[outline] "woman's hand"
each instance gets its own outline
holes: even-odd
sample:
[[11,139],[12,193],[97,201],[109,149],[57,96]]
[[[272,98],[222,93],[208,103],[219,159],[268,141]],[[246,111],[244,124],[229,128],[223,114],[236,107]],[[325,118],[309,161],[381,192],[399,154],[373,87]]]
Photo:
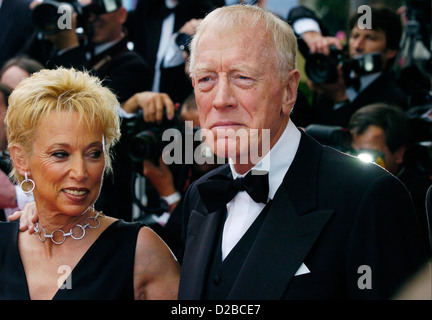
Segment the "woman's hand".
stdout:
[[35,202],[30,202],[32,203],[27,203],[22,211],[16,211],[15,213],[8,217],[9,222],[10,221],[14,221],[19,219],[20,223],[20,228],[19,226],[20,231],[24,231],[29,230],[27,231],[31,234],[35,232],[34,228],[36,224],[38,221],[38,215],[36,206]]

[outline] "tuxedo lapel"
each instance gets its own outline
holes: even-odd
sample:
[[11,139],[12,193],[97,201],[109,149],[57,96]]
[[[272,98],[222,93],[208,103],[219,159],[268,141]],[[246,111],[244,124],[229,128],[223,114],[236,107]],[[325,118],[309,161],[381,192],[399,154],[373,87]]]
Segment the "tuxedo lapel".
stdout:
[[[302,136],[298,150],[292,164],[276,194],[248,255],[227,299],[257,299],[274,300],[281,299],[287,287],[313,246],[320,233],[333,213],[333,209],[325,210],[317,210],[317,178],[322,148],[317,142],[302,132]],[[192,210],[189,221],[185,255],[183,260],[181,281],[179,296],[183,299],[201,299],[207,274],[217,241],[221,222],[225,215],[224,209],[209,214],[202,203],[199,208],[200,212]],[[228,174],[229,169],[227,165],[220,173]]]
[[320,232],[333,212],[332,210],[320,211],[315,211],[302,215],[297,214],[289,197],[282,195],[287,193],[285,186],[281,186],[277,194],[261,229],[230,294],[229,299],[256,299],[277,300],[281,298],[290,281],[303,262],[306,256],[312,247]]
[[181,279],[181,291],[179,295],[181,299],[192,300],[201,299],[206,280],[206,277],[210,266],[217,241],[220,222],[225,212],[221,210],[208,214],[204,214],[197,211],[193,210],[191,214],[188,230],[195,231],[191,233],[188,232],[187,237],[185,254],[183,261]]
[[[188,222],[185,250],[185,255],[183,258],[182,270],[180,283],[179,296],[180,299],[191,300],[201,299],[204,287],[207,280],[206,276],[211,265],[212,259],[219,235],[220,225],[224,219],[227,210],[218,210],[214,212],[208,212],[203,204],[198,210],[192,210]],[[222,166],[217,172],[230,176],[230,171],[229,166]]]
[[280,299],[292,278],[303,262],[334,210],[316,210],[316,174],[322,148],[308,136],[303,133],[299,149],[293,162],[274,198],[271,207],[229,296],[229,299]]

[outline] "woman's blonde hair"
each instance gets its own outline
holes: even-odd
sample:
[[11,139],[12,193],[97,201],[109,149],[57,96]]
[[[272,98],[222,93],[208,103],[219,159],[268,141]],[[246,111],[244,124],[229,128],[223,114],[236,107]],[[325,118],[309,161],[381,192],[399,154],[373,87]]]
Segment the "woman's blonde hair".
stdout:
[[201,36],[208,27],[210,25],[216,24],[218,32],[223,33],[228,33],[237,30],[241,30],[245,32],[254,32],[257,26],[263,27],[265,34],[269,34],[274,48],[261,48],[264,50],[269,49],[273,49],[276,56],[274,63],[280,79],[285,79],[289,72],[296,68],[296,61],[297,41],[294,33],[291,27],[286,22],[270,12],[257,6],[239,4],[239,5],[226,6],[218,8],[208,14],[198,27],[196,32],[190,44],[190,73],[194,74],[196,50]]
[[[44,69],[21,81],[19,85],[15,88],[9,98],[9,107],[5,119],[5,123],[7,130],[8,149],[15,145],[21,146],[26,153],[31,153],[36,131],[40,129],[39,124],[42,118],[53,112],[78,112],[80,121],[85,121],[90,128],[97,124],[102,127],[104,139],[104,148],[106,171],[112,171],[111,165],[110,150],[120,137],[120,130],[118,110],[119,106],[117,98],[108,88],[104,87],[99,79],[86,72],[61,67],[53,70]],[[18,182],[22,181],[23,177],[13,168],[11,174]]]

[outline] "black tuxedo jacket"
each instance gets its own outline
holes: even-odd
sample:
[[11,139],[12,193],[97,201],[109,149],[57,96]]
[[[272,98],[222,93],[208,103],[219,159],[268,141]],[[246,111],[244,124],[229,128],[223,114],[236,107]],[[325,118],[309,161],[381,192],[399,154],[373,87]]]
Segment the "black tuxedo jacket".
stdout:
[[117,97],[120,103],[123,103],[133,95],[138,92],[151,90],[151,85],[150,68],[144,59],[135,52],[128,50],[127,45],[128,38],[124,36],[121,40],[111,47],[88,60],[86,54],[90,47],[82,45],[71,49],[60,55],[55,52],[46,65],[50,68],[54,68],[57,66],[71,67],[90,70],[93,74],[103,81],[104,85],[108,87]]
[[[245,299],[382,299],[390,297],[404,280],[423,263],[428,253],[426,245],[419,238],[419,227],[409,194],[399,180],[377,165],[363,163],[358,159],[321,145],[303,132],[300,144],[294,160],[275,196],[271,207],[258,233],[240,272],[227,298],[240,300]],[[207,212],[196,187],[210,175],[216,173],[230,174],[229,166],[225,165],[204,176],[191,185],[185,197],[184,218],[185,247],[178,299],[202,299],[208,271],[212,263],[213,251],[219,235],[218,221],[227,211]],[[294,276],[303,262],[311,273]]]
[[405,110],[409,108],[408,98],[406,94],[397,86],[395,73],[391,70],[385,70],[381,75],[362,91],[358,95],[352,102],[347,102],[345,106],[335,110],[333,109],[335,102],[323,96],[318,96],[316,103],[313,107],[317,114],[316,123],[319,123],[347,127],[351,116],[359,109],[364,106],[375,103],[385,103],[394,104]]

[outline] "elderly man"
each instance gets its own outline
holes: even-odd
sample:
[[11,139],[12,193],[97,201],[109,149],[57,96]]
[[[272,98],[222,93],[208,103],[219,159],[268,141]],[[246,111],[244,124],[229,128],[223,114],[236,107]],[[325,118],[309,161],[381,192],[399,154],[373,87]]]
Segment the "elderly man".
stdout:
[[[185,250],[178,299],[382,299],[390,297],[405,279],[422,264],[428,254],[419,237],[419,227],[409,194],[402,184],[388,172],[373,164],[364,164],[357,159],[321,145],[297,128],[289,117],[296,99],[299,73],[295,68],[296,39],[290,27],[276,16],[256,6],[234,5],[213,10],[201,23],[192,42],[190,68],[201,125],[209,143],[218,156],[229,156],[229,163],[207,174],[191,185],[185,198],[184,209]],[[256,148],[260,157],[251,154]]]

